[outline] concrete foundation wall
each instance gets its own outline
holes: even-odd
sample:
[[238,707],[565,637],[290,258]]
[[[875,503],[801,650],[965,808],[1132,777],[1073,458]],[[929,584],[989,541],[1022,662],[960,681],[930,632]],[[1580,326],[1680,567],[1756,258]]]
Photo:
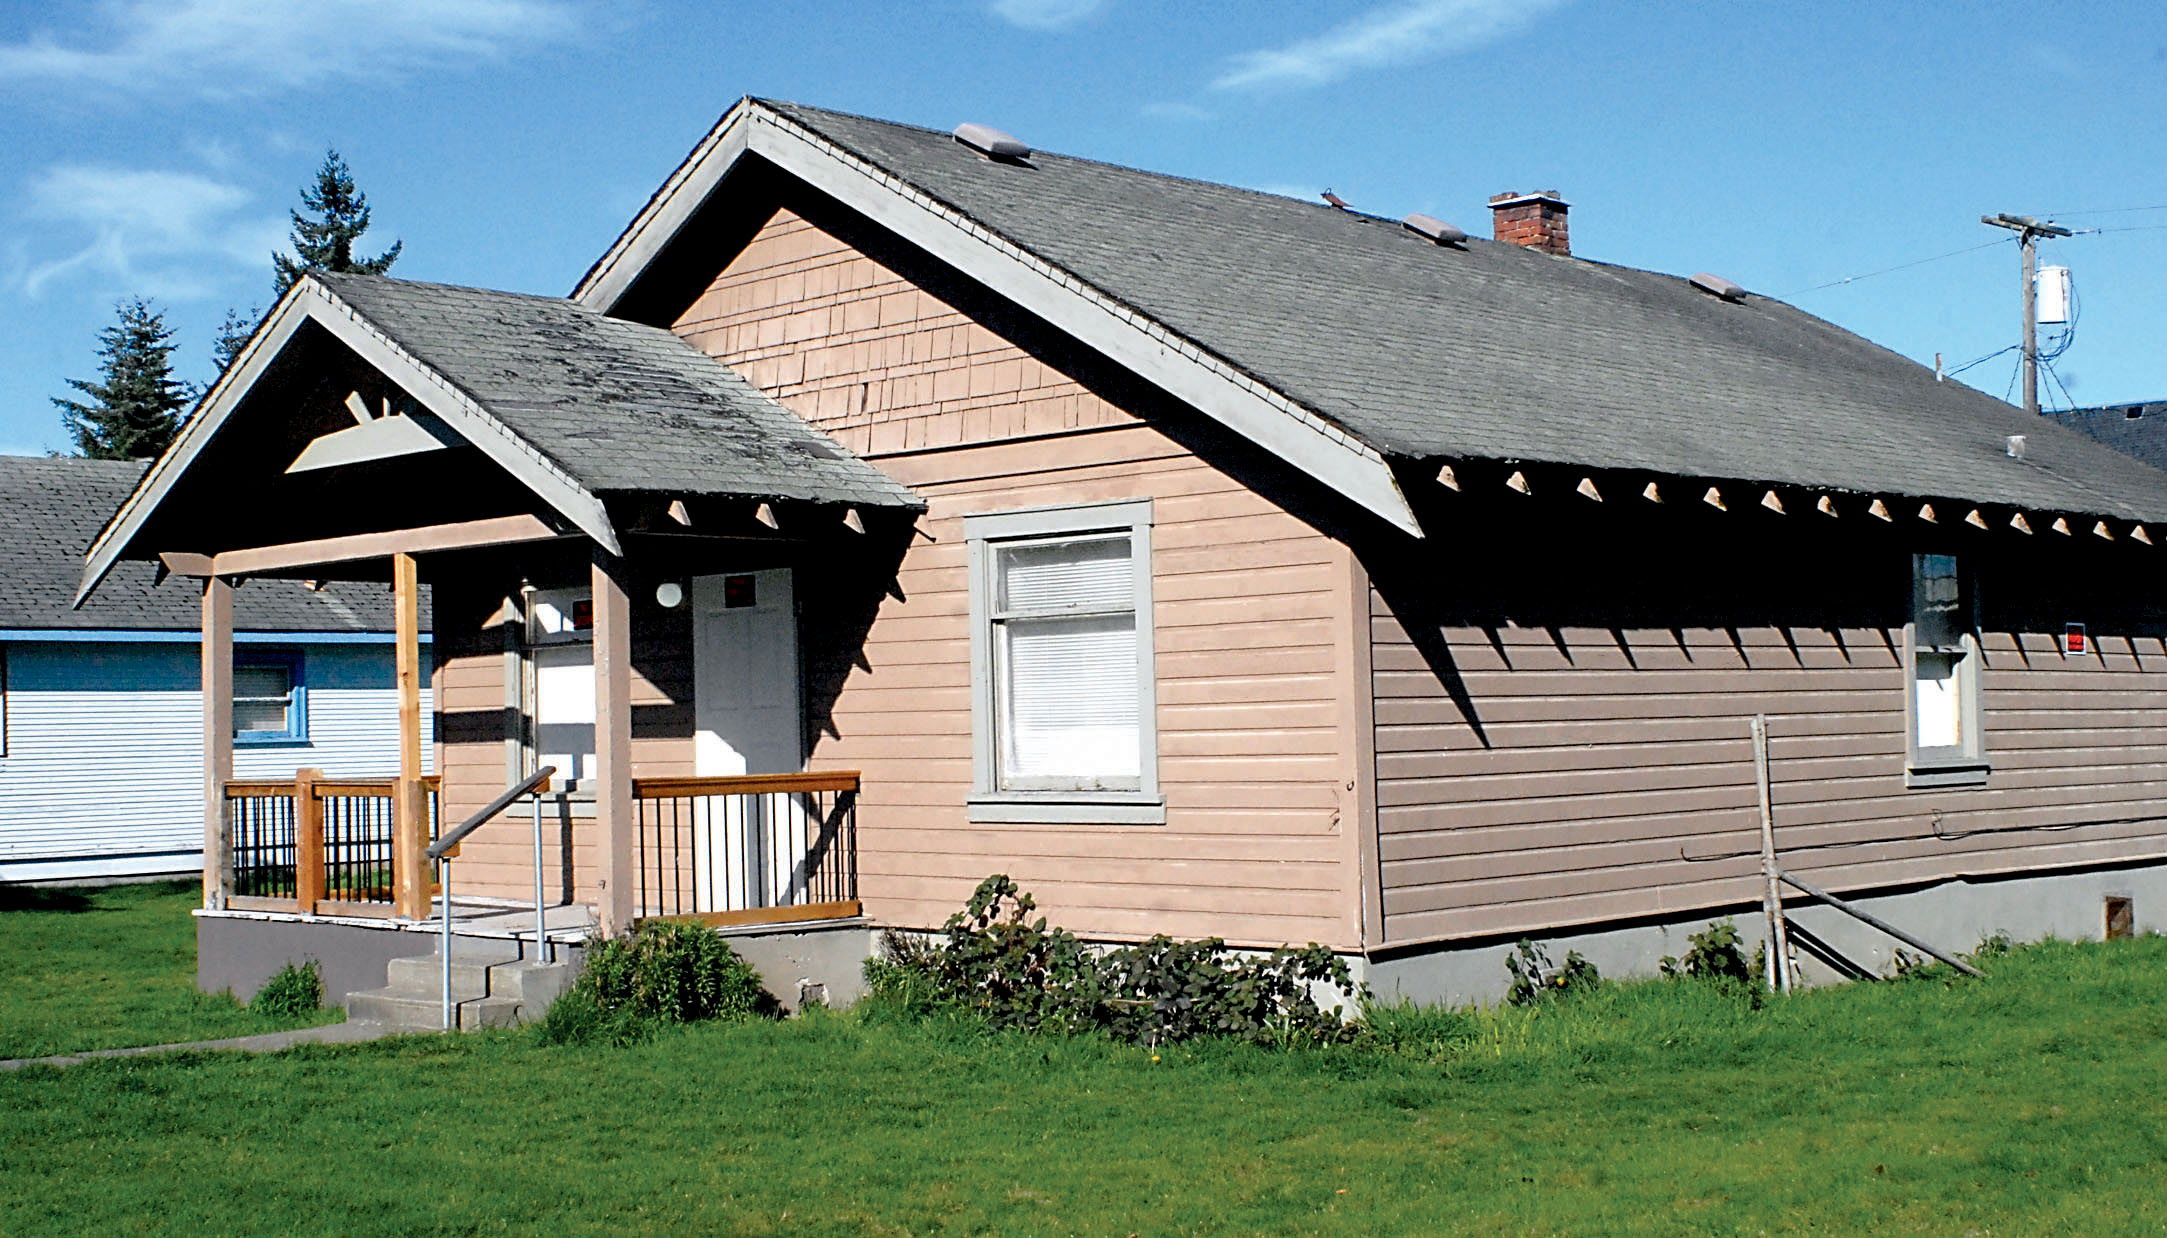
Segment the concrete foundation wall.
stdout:
[[[1946,951],[1969,952],[1986,936],[2001,932],[2022,943],[2051,936],[2066,940],[2098,940],[2104,935],[2104,900],[2112,895],[2133,899],[2137,933],[2167,930],[2167,863],[2005,878],[1959,879],[1917,889],[1874,895],[1838,896]],[[1515,943],[1494,940],[1369,959],[1363,972],[1376,997],[1387,1002],[1403,997],[1424,1004],[1466,1005],[1501,1001],[1510,981],[1504,964]],[[1655,975],[1661,956],[1683,956],[1691,936],[1722,914],[1697,913],[1680,919],[1571,933],[1533,935],[1557,965],[1574,949],[1594,963],[1605,978],[1626,979]],[[1792,892],[1786,902],[1790,921],[1870,973],[1888,975],[1897,949],[1917,952],[1842,913]],[[1806,983],[1832,983],[1844,977],[1809,951],[1794,932],[1794,952]],[[1765,935],[1765,921],[1758,904],[1732,910],[1749,956]]]
[[[245,1002],[284,965],[313,959],[321,966],[325,1005],[339,1005],[348,993],[383,988],[392,958],[434,954],[439,939],[434,932],[320,921],[198,913],[198,988],[206,992],[228,991]],[[873,929],[861,920],[812,926],[784,928],[757,926],[721,930],[731,948],[758,970],[765,988],[791,1013],[810,997],[841,1009],[864,995],[863,964],[873,953]],[[454,956],[501,951],[504,957],[516,957],[521,947],[508,940],[458,937]],[[575,973],[584,962],[583,946],[558,945],[555,957],[573,964]]]
[[432,953],[437,941],[433,935],[390,928],[318,921],[284,920],[197,913],[198,989],[212,993],[227,991],[244,1003],[283,966],[313,959],[320,965],[326,1005],[337,1006],[348,993],[382,988],[387,982],[387,966],[393,958]]

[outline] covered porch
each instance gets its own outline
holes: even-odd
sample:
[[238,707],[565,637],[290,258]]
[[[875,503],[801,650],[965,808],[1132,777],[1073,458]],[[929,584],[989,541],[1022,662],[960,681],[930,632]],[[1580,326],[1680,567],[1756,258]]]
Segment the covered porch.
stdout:
[[[546,956],[550,944],[624,933],[650,917],[690,917],[740,930],[857,918],[856,772],[822,767],[816,752],[825,705],[848,668],[922,505],[905,490],[676,337],[559,301],[364,277],[311,276],[298,282],[89,552],[84,597],[118,558],[150,558],[202,594],[204,915],[265,925],[307,922],[403,935],[398,954],[446,915],[460,939],[509,941]],[[350,771],[297,769],[290,781],[233,778],[233,593],[255,577],[378,581],[394,594],[400,763],[395,777],[357,780]],[[419,625],[427,589],[436,666],[425,673]],[[433,676],[434,727],[421,711],[423,674]]]

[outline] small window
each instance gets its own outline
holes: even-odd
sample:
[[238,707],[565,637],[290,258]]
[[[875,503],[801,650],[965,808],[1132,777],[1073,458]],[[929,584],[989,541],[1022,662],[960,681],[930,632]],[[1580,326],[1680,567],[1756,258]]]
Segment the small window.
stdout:
[[537,590],[528,596],[527,661],[533,723],[529,771],[552,765],[558,772],[553,788],[577,792],[596,777],[596,704],[593,668],[593,620],[591,596],[588,590]]
[[974,820],[1157,823],[1165,818],[1157,787],[1150,589],[1150,504],[1137,502],[973,516],[965,520],[972,572],[974,791],[970,806]]
[[238,651],[233,670],[232,722],[235,742],[242,744],[302,743],[307,741],[305,690],[302,674],[303,662],[299,651]]
[[1982,744],[1979,693],[1979,647],[1972,623],[1971,591],[1957,556],[1938,554],[1913,555],[1913,595],[1906,654],[1909,687],[1907,703],[1908,780],[1915,787],[1984,784],[1988,770]]

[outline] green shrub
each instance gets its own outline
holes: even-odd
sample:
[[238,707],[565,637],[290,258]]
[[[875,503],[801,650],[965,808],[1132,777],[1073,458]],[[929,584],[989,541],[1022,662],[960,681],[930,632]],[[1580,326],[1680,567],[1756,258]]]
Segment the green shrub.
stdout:
[[1202,1037],[1224,1037],[1275,1045],[1339,1041],[1356,1034],[1336,1006],[1326,1010],[1315,998],[1313,987],[1327,984],[1352,997],[1361,995],[1343,960],[1319,944],[1243,956],[1227,948],[1223,940],[1179,941],[1163,936],[1105,951],[1096,951],[1069,932],[1035,916],[1036,901],[1004,874],[985,878],[963,909],[947,919],[941,939],[927,941],[891,932],[884,937],[887,958],[867,964],[866,975],[875,1011],[921,1015],[942,1011],[966,1012],[992,1027],[1062,1035],[1097,1030],[1126,1041],[1153,1045]]
[[249,1008],[257,1014],[282,1018],[303,1016],[318,1011],[322,1007],[323,989],[319,963],[313,959],[298,966],[289,962],[265,982],[250,1001]]
[[777,1003],[761,986],[758,974],[712,929],[695,923],[662,921],[645,924],[630,937],[590,941],[581,975],[539,1021],[537,1034],[545,1043],[586,1043],[599,1040],[622,1044],[642,1040],[662,1025],[709,1020],[732,1020],[776,1013]]
[[1576,951],[1569,951],[1562,967],[1553,967],[1546,949],[1523,937],[1505,961],[1510,980],[1506,1003],[1515,1006],[1528,1006],[1569,997],[1595,989],[1602,983],[1598,969]]
[[1660,960],[1660,971],[1666,978],[1686,978],[1749,985],[1754,984],[1756,974],[1741,948],[1742,937],[1733,919],[1726,919],[1709,924],[1703,931],[1689,935],[1689,948],[1682,959],[1666,956]]

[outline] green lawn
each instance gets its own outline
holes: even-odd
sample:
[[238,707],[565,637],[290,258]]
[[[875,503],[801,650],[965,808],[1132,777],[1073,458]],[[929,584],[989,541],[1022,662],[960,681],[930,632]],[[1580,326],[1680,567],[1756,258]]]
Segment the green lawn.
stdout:
[[77,889],[0,886],[0,1047],[0,1059],[246,1035],[335,1020],[341,1015],[330,1011],[311,1019],[276,1019],[252,1013],[225,995],[204,995],[195,990],[195,936],[190,910],[200,902],[200,884],[190,881]]
[[1279,1052],[1235,1046],[1138,1050],[1103,1042],[984,1034],[966,1025],[824,1014],[790,1023],[683,1028],[631,1049],[546,1047],[520,1031],[300,1049],[276,1056],[209,1055],[107,1061],[0,1077],[0,1232],[437,1233],[1006,1234],[2128,1234],[2167,1230],[2167,939],[2039,946],[1993,961],[1984,983],[1922,979],[1806,993],[1760,1010],[1691,982],[1613,987],[1554,1009],[1426,1018],[1398,1047]]

